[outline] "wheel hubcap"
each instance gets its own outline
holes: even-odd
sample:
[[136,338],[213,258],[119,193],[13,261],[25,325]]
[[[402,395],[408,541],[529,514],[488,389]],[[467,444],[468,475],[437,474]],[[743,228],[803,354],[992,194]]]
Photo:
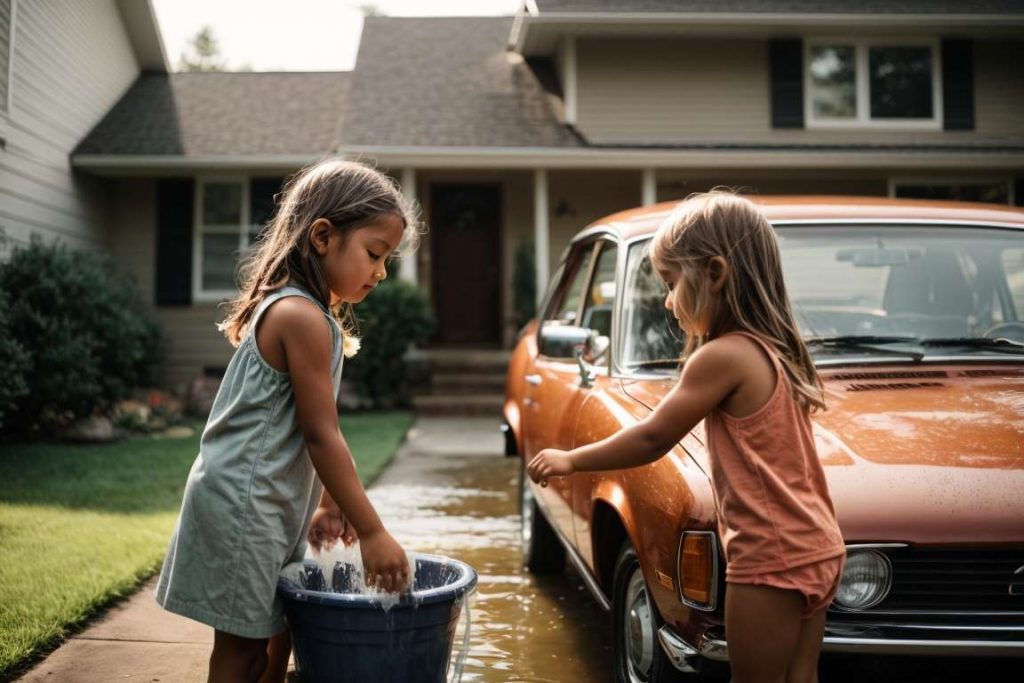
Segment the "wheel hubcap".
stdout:
[[634,683],[644,683],[649,680],[651,666],[653,661],[655,642],[653,614],[642,573],[638,566],[630,578],[626,589],[623,637],[625,650],[627,654],[626,663],[629,680]]

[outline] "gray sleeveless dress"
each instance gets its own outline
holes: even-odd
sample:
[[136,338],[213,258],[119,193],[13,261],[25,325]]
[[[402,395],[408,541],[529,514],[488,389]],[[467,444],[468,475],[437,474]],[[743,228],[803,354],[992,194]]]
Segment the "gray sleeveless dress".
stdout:
[[309,521],[318,504],[322,487],[311,463],[296,418],[295,401],[289,376],[268,364],[259,353],[254,334],[259,319],[271,304],[288,296],[301,296],[315,302],[325,315],[332,339],[332,374],[337,397],[343,362],[341,328],[325,308],[303,289],[288,286],[268,295],[259,307],[242,342],[231,359],[201,439],[200,452],[189,474],[179,517],[159,579],[155,598],[164,608],[229,633],[248,638],[267,638],[284,629],[281,601],[276,597],[276,584],[281,568],[304,555]]

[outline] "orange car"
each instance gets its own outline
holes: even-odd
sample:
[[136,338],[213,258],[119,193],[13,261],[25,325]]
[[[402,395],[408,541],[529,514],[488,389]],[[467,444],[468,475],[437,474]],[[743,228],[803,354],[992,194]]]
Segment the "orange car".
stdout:
[[[817,445],[849,550],[843,583],[828,614],[824,650],[880,654],[1024,655],[1024,211],[985,205],[840,197],[779,197],[760,201],[779,238],[788,292],[824,383],[829,410],[813,416]],[[613,613],[616,681],[655,681],[722,668],[729,655],[723,631],[724,560],[715,531],[715,508],[702,423],[661,460],[632,470],[572,474],[543,488],[521,478],[524,564],[534,572],[560,571],[567,555],[601,605]],[[526,462],[545,447],[568,449],[599,440],[645,417],[677,380],[681,334],[663,305],[665,289],[646,256],[648,241],[673,206],[665,204],[612,215],[579,232],[568,248],[536,320],[525,329],[510,361],[504,414],[508,451]]]

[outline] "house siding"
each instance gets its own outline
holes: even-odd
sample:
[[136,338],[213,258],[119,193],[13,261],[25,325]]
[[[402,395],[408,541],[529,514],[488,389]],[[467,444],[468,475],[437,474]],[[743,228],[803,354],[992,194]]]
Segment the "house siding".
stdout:
[[581,38],[577,40],[578,128],[591,142],[599,144],[681,144],[690,142],[843,144],[992,143],[1024,136],[1024,72],[1018,67],[1024,59],[1024,41],[978,41],[974,42],[976,127],[974,131],[936,131],[868,129],[841,130],[771,129],[768,41],[760,39],[613,39]]
[[111,209],[108,183],[72,171],[68,154],[113,105],[138,75],[139,68],[114,0],[73,3],[50,0],[33,0],[18,2],[13,35],[14,47],[10,110],[0,113],[0,135],[7,143],[0,155],[0,225],[12,244],[25,244],[34,233],[46,239],[60,239],[76,247],[101,247],[106,245]]
[[142,179],[117,180],[113,193],[113,205],[109,249],[120,269],[136,281],[141,298],[149,314],[162,327],[164,346],[164,362],[158,372],[158,384],[183,394],[188,382],[208,368],[226,367],[234,349],[215,325],[224,315],[215,303],[198,303],[181,307],[161,307],[155,305],[156,213],[156,180]]

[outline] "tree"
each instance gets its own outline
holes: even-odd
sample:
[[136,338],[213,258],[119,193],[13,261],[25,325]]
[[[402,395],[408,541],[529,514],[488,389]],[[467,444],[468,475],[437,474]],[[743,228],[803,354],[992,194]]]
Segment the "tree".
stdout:
[[211,27],[203,26],[189,42],[189,50],[181,53],[180,66],[181,71],[205,72],[226,70],[220,55],[220,50]]

